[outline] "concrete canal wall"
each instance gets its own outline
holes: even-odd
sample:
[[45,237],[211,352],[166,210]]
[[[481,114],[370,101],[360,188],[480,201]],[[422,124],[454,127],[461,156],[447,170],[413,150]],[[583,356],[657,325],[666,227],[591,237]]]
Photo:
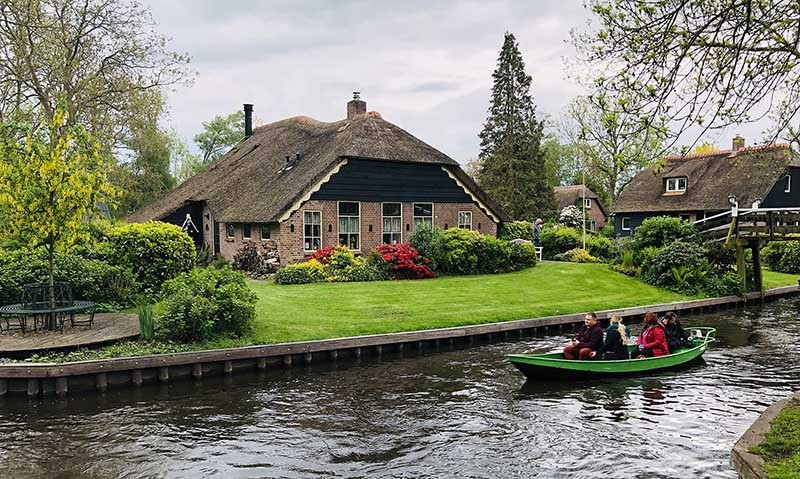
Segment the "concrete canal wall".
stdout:
[[766,409],[736,443],[731,453],[731,464],[737,471],[741,479],[766,479],[767,475],[764,470],[764,459],[760,456],[749,452],[750,447],[761,444],[771,427],[771,423],[784,408],[791,405],[800,405],[800,392],[796,392],[793,396],[776,402]]
[[[76,391],[103,391],[110,387],[137,387],[149,382],[167,383],[176,380],[201,378],[206,375],[228,375],[238,371],[279,367],[283,368],[319,362],[334,362],[341,358],[379,357],[385,354],[413,354],[425,351],[466,347],[491,342],[515,340],[537,334],[555,334],[572,330],[583,321],[584,312],[563,315],[460,327],[333,339],[137,357],[63,363],[13,363],[0,365],[0,397],[8,395],[26,395],[31,398],[52,394],[63,396]],[[684,316],[740,306],[746,302],[742,297],[732,296],[601,311],[596,312],[601,319],[617,314],[630,321],[640,320],[647,311],[659,312],[676,311]],[[767,290],[763,299],[770,300],[797,295],[800,290],[797,285]],[[748,295],[747,301],[754,302],[762,300],[759,292]]]

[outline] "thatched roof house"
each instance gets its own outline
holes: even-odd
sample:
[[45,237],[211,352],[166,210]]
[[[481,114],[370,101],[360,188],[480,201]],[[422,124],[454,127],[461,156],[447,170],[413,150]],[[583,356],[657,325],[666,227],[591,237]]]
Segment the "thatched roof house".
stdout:
[[598,231],[603,228],[607,215],[605,207],[594,192],[589,188],[583,185],[554,186],[554,195],[558,204],[558,210],[562,211],[565,207],[573,205],[581,208],[581,203],[585,203],[588,226],[589,231]]
[[677,216],[693,221],[730,209],[729,197],[734,195],[740,205],[748,207],[757,202],[763,207],[779,207],[800,206],[800,156],[786,144],[776,144],[746,147],[743,138],[737,136],[733,141],[733,148],[709,153],[666,156],[663,170],[657,173],[650,169],[639,172],[623,191],[612,208],[616,234],[629,235],[647,217],[662,215]]
[[160,199],[130,215],[130,221],[164,220],[182,225],[187,215],[203,229],[194,239],[216,253],[229,258],[246,242],[254,242],[266,248],[278,248],[282,262],[301,258],[308,252],[329,244],[344,243],[356,250],[367,252],[382,242],[405,242],[417,223],[430,223],[445,226],[461,226],[496,234],[497,224],[507,218],[502,209],[484,193],[453,159],[373,112],[366,113],[366,103],[356,96],[347,106],[348,118],[328,123],[301,116],[291,118],[250,129],[251,105],[245,106],[247,135],[222,158]]

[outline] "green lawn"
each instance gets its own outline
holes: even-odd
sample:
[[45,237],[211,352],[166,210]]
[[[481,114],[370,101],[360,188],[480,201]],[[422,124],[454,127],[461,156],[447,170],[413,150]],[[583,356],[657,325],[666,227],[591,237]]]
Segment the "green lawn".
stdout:
[[765,289],[775,288],[780,286],[797,285],[800,278],[800,276],[798,275],[776,272],[767,269],[763,269],[763,280]]
[[685,300],[692,298],[650,286],[633,278],[611,271],[606,264],[582,264],[546,262],[526,271],[499,275],[446,277],[428,280],[319,284],[282,286],[260,281],[251,281],[250,285],[258,296],[256,330],[249,343],[269,343],[329,338],[467,325],[561,314]]

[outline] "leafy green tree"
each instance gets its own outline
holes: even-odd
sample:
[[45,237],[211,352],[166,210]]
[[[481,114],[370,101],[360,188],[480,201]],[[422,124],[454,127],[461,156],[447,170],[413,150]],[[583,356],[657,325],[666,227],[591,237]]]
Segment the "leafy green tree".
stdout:
[[15,120],[14,115],[22,109],[31,115],[26,120],[47,125],[52,123],[59,104],[66,108],[65,126],[82,125],[108,151],[126,144],[134,123],[140,116],[161,107],[160,96],[150,94],[168,86],[186,82],[190,79],[188,56],[171,51],[168,47],[168,38],[155,32],[155,23],[148,9],[136,1],[86,0],[0,0],[0,110],[5,120]]
[[532,78],[525,73],[525,66],[514,35],[507,32],[493,76],[494,81],[488,117],[480,134],[481,146],[479,157],[481,165],[478,175],[481,186],[516,219],[529,219],[535,216],[553,216],[556,208],[552,188],[548,181],[545,151],[542,145],[544,122],[537,119],[534,105],[530,92]]
[[241,110],[226,116],[215,116],[211,121],[203,122],[203,132],[195,136],[194,140],[201,152],[201,161],[204,166],[209,164],[215,161],[219,158],[244,137],[244,114]]
[[96,217],[98,202],[109,202],[116,192],[108,180],[111,162],[100,144],[92,139],[82,126],[69,123],[67,110],[58,106],[48,127],[35,127],[27,131],[13,124],[0,124],[0,226],[0,238],[13,237],[26,243],[32,248],[44,247],[48,257],[50,292],[50,305],[54,305],[54,256],[57,250],[68,251],[73,245],[87,241],[91,218]]
[[610,208],[621,191],[633,178],[643,168],[656,166],[666,150],[665,143],[666,129],[662,126],[644,125],[636,115],[624,112],[625,99],[600,95],[577,98],[570,106],[563,127],[564,132],[573,146],[573,152],[578,162],[575,179],[580,181],[581,169],[585,170],[587,183],[604,202]]
[[708,130],[770,117],[774,121],[770,134],[775,137],[787,130],[795,135],[800,105],[800,49],[797,42],[800,29],[800,3],[787,1],[726,0],[682,1],[592,0],[587,4],[594,16],[589,29],[573,37],[589,70],[597,72],[593,82],[599,91],[629,96],[628,111],[634,113],[650,125],[669,124],[675,139],[688,129],[697,126],[698,137]]

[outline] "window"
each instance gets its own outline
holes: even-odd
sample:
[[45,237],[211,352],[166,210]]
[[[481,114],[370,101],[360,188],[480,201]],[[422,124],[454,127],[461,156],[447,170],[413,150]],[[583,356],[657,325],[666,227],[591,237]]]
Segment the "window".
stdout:
[[360,250],[360,204],[357,202],[338,202],[339,228],[339,244],[344,245],[353,250]]
[[592,200],[589,198],[584,198],[584,205],[586,209],[590,209],[591,208]]
[[458,228],[472,230],[472,212],[468,211],[458,211]]
[[265,240],[270,239],[270,229],[268,224],[261,224],[260,229],[260,234],[261,240]]
[[242,239],[251,239],[251,224],[247,223],[249,224],[242,224]]
[[321,211],[304,211],[303,217],[304,219],[304,251],[315,251],[321,248]]
[[433,225],[433,203],[415,203],[413,206],[413,220],[414,228],[421,224],[425,224],[432,227]]
[[666,192],[681,192],[686,190],[687,186],[687,178],[682,177],[680,178],[668,178],[666,181]]
[[227,224],[226,227],[226,234],[227,238],[232,239],[235,237],[235,226],[232,224]]
[[784,192],[786,193],[790,193],[791,191],[791,176],[787,174],[786,179],[786,186]]
[[621,219],[621,229],[624,230],[630,231],[630,218],[628,217],[624,217],[622,218]]
[[589,223],[589,230],[593,232],[595,232],[597,229],[595,220],[590,220]]
[[382,203],[382,216],[383,232],[382,241],[386,244],[395,244],[402,243],[402,224],[401,203]]

